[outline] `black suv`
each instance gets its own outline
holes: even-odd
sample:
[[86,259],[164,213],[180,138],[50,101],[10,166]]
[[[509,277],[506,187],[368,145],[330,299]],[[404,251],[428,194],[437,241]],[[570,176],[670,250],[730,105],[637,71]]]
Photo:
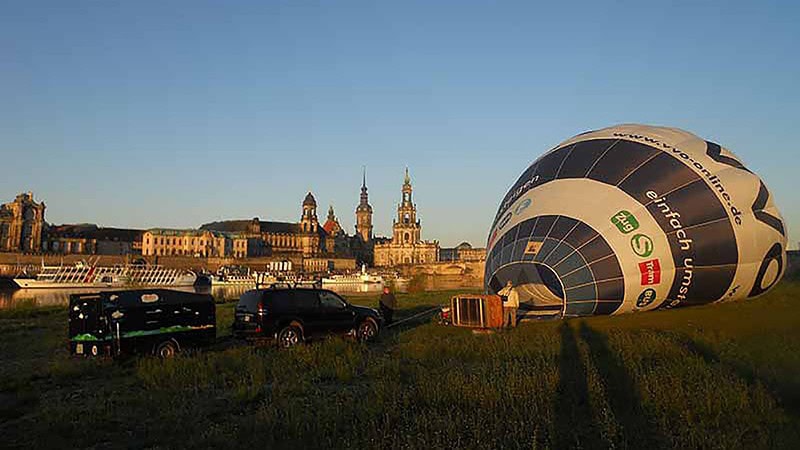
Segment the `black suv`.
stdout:
[[304,341],[332,334],[351,335],[362,341],[368,341],[375,338],[383,324],[383,318],[377,310],[371,308],[351,305],[334,292],[321,289],[297,288],[252,289],[241,296],[235,311],[233,333],[236,338],[275,338],[279,346],[290,347]]

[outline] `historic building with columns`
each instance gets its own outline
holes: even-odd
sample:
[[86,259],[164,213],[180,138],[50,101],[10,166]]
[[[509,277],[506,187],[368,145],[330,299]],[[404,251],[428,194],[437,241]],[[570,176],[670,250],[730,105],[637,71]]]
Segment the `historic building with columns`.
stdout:
[[45,225],[45,213],[46,205],[42,202],[36,202],[32,192],[18,194],[13,202],[0,205],[0,251],[7,252],[16,252],[37,253],[42,250],[42,235]]
[[439,245],[437,241],[422,241],[422,228],[421,223],[417,216],[417,208],[412,199],[413,189],[407,167],[406,169],[401,201],[397,208],[397,216],[393,222],[393,234],[391,240],[374,244],[374,262],[376,266],[383,267],[409,264],[432,263],[438,260]]
[[232,255],[234,241],[223,233],[206,230],[182,229],[149,229],[142,234],[142,255],[147,256],[182,256],[205,257],[222,257]]

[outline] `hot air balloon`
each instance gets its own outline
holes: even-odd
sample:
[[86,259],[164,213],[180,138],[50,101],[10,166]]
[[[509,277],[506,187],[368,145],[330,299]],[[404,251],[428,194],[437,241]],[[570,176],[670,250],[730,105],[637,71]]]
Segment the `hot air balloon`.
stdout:
[[730,151],[680,129],[638,125],[621,125],[577,135],[552,149],[528,166],[502,200],[489,233],[484,281],[487,293],[495,294],[511,280],[524,304],[555,308],[563,316],[604,315],[703,304],[758,296],[777,284],[785,269],[787,239],[784,223],[765,184]]

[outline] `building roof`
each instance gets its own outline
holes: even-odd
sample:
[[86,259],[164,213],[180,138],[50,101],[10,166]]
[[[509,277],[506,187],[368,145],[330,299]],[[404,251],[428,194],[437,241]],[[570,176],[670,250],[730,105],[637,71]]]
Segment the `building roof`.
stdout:
[[141,239],[144,230],[132,229],[108,228],[102,227],[104,228],[98,228],[94,233],[96,240],[102,240],[115,241],[132,242]]
[[341,226],[336,218],[333,206],[330,204],[329,208],[326,222],[322,225],[322,229],[326,232],[327,235],[333,235],[334,233],[342,230]]
[[140,239],[144,231],[136,229],[129,229],[106,227],[99,227],[94,224],[65,224],[63,225],[51,226],[48,230],[47,234],[53,237],[93,239],[103,241],[110,241],[133,242]]
[[226,221],[219,221],[207,223],[200,226],[199,230],[204,230],[224,232],[244,232],[248,230],[252,220],[228,220]]
[[[246,233],[250,232],[253,220],[227,220],[225,221],[220,221],[203,224],[199,229],[206,230],[233,233]],[[295,223],[278,222],[262,221],[258,221],[260,233],[296,233],[301,231],[299,224]]]
[[296,223],[274,222],[260,222],[262,232],[277,233],[297,233],[301,232],[300,224]]
[[212,234],[215,237],[225,237],[227,233],[216,231],[211,230],[195,229],[174,229],[153,228],[145,231],[155,235],[166,236],[174,236],[178,237],[189,236],[202,236],[208,233]]
[[337,227],[337,223],[333,220],[332,219],[328,219],[323,225],[322,227],[325,231],[328,234],[332,234],[333,230]]

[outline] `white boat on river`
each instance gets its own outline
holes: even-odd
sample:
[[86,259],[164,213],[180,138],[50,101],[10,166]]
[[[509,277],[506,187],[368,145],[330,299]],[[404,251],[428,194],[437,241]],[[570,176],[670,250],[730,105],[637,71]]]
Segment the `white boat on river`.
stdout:
[[258,274],[252,271],[247,267],[221,267],[216,274],[210,277],[211,283],[214,286],[225,286],[242,285],[254,287],[256,285]]
[[368,284],[383,284],[384,280],[381,275],[369,274],[366,270],[366,266],[363,266],[360,273],[337,275],[333,275],[329,277],[322,278],[322,283],[323,287],[335,285],[345,285]]
[[46,266],[42,264],[41,271],[33,278],[14,278],[14,283],[21,288],[26,289],[102,288],[137,286],[145,287],[166,286],[192,286],[198,277],[193,272],[179,269],[172,269],[154,265],[133,264],[113,266],[100,266],[83,262],[72,265]]

